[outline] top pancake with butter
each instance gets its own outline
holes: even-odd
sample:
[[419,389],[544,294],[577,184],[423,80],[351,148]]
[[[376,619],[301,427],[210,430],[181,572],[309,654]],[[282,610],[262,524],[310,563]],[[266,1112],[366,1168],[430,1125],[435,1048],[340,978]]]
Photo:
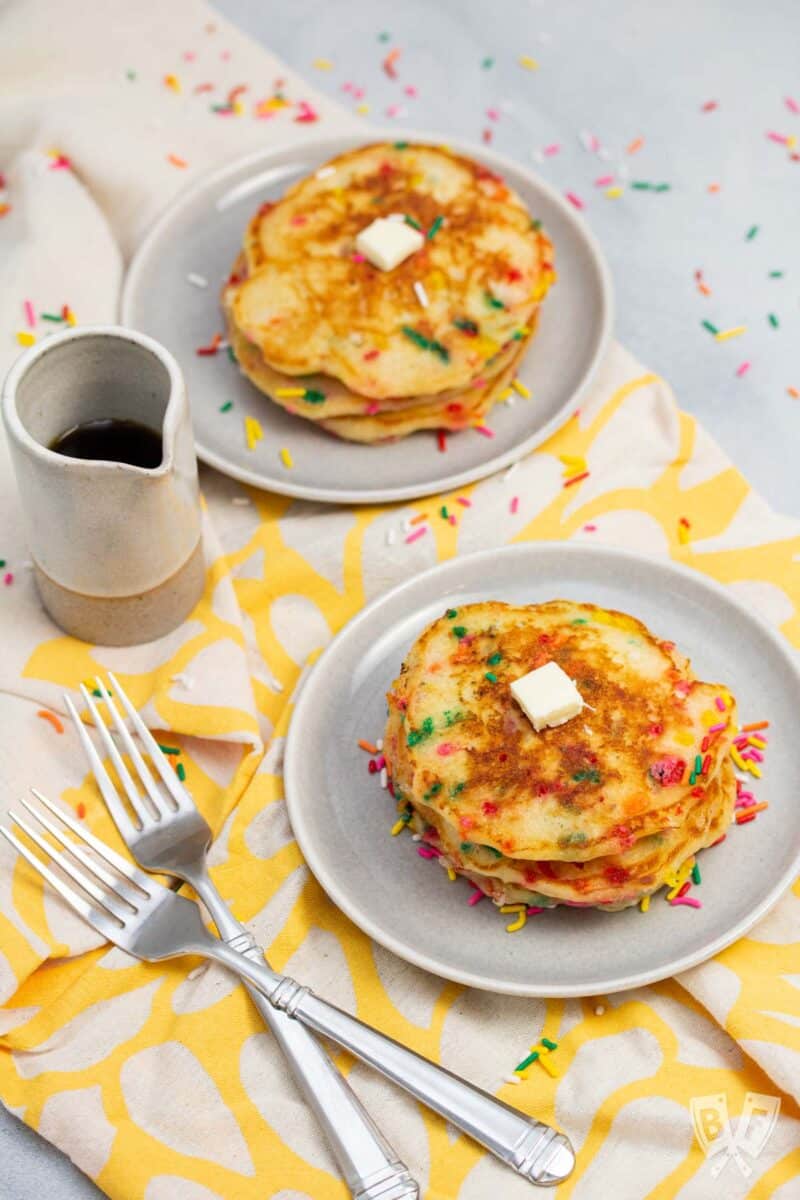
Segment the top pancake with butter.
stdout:
[[[522,607],[493,602],[460,606],[432,624],[414,645],[388,696],[390,712],[384,748],[398,798],[432,809],[468,842],[493,847],[507,858],[580,861],[619,852],[653,832],[681,824],[695,801],[691,777],[698,764],[706,769],[696,783],[708,786],[731,747],[728,728],[708,736],[708,726],[720,723],[715,698],[727,695],[723,686],[696,681],[685,658],[631,616],[566,600]],[[511,682],[549,661],[556,662],[577,685],[586,707],[565,724],[536,732],[510,693]],[[735,706],[728,700],[727,714],[735,721]]]
[[[228,300],[234,325],[258,348],[269,366],[293,376],[320,372],[338,378],[359,395],[376,399],[433,394],[469,385],[511,339],[524,340],[542,299],[554,278],[552,246],[517,195],[501,179],[477,163],[444,148],[403,143],[381,143],[345,153],[290,189],[279,203],[265,206],[250,224],[244,241],[248,277],[234,284]],[[391,270],[383,271],[355,252],[356,236],[379,217],[394,215],[411,220],[426,235],[424,246]],[[422,305],[413,284],[422,284],[428,307]]]

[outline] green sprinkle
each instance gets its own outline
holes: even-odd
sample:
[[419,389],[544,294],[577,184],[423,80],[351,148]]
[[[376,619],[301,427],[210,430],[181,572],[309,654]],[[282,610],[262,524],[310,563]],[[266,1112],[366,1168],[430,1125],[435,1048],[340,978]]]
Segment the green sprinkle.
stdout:
[[444,222],[444,218],[442,215],[438,215],[434,220],[427,232],[426,236],[428,240],[432,240]]
[[479,331],[479,327],[477,323],[467,318],[458,318],[453,321],[454,326],[460,330],[471,335],[477,335]]
[[564,847],[571,845],[579,845],[585,843],[587,839],[587,835],[583,832],[579,831],[559,838],[559,846]]
[[444,714],[445,722],[445,726],[449,728],[458,723],[466,719],[465,714],[459,710],[447,710]]
[[131,81],[135,81],[137,77],[137,74],[135,70],[130,69],[126,71],[126,78]]
[[0,559],[0,569],[5,568],[6,566],[6,560],[4,559]]
[[181,749],[177,747],[172,747],[160,744],[158,744],[159,749],[166,755],[176,756],[181,754]]
[[451,790],[451,796],[454,797],[460,794],[464,789],[467,784],[463,781],[455,785]]
[[319,404],[325,401],[326,397],[326,394],[320,391],[313,389],[306,389],[303,398],[306,402],[313,404]]
[[633,181],[630,185],[633,190],[651,190],[652,186],[649,182],[641,181]]
[[694,765],[694,773],[696,776],[701,774],[702,768],[702,756],[698,753],[695,758]]
[[583,780],[597,784],[601,782],[601,777],[599,772],[593,768],[589,770],[583,770],[576,773],[571,777],[575,782],[584,781]]
[[229,401],[219,407],[219,411],[223,413],[230,411],[233,407],[233,401]]
[[690,786],[694,786],[696,782],[696,775],[693,771],[689,778],[689,784]]
[[501,851],[499,851],[495,848],[487,844],[481,844],[480,848],[488,852],[495,857],[499,859],[503,856]]
[[716,335],[719,331],[717,327],[707,320],[703,320],[701,324],[707,331],[713,335]]
[[405,223],[420,232],[422,228],[419,222],[417,222],[414,218],[405,213],[404,218]]
[[458,614],[458,609],[452,608],[447,610],[446,617],[451,620],[455,618]]
[[667,183],[661,183],[653,186],[653,190],[660,193],[671,190],[671,185]]
[[783,278],[785,272],[777,270],[769,271],[769,278]]
[[486,672],[484,677],[491,683],[493,684],[497,683],[497,675],[492,672]]
[[436,782],[431,787],[424,795],[422,799],[427,800],[436,796],[441,790],[442,786],[441,782]]
[[499,664],[502,660],[502,655],[500,652],[496,652],[488,658],[488,665],[493,666]]
[[558,1048],[558,1043],[553,1042],[543,1036],[540,1040],[542,1045],[544,1045],[548,1050],[553,1051]]
[[103,698],[102,695],[101,691],[97,688],[96,688],[92,690],[92,695],[97,698]]
[[474,848],[474,844],[468,841],[460,843],[460,848],[461,852],[466,853],[470,853]]
[[409,143],[405,141],[398,141],[392,144],[394,149],[400,150],[404,150],[408,148]]
[[535,231],[539,231],[542,227],[542,223],[540,219],[536,219],[531,221],[531,225],[530,226],[531,230]]
[[381,42],[388,42],[391,38],[391,34],[388,32],[380,32],[377,39]]
[[692,869],[691,874],[692,882],[696,885],[700,885],[702,881],[699,865],[696,862]]
[[526,334],[521,330],[516,330],[512,335],[512,340],[517,341],[521,341]]
[[538,1060],[539,1056],[539,1051],[533,1051],[514,1068],[514,1074],[518,1073],[524,1070]]
[[466,627],[462,626],[454,626],[452,630],[453,633],[459,640],[467,635],[467,631]]
[[176,767],[176,773],[178,778],[181,782],[185,781],[186,777],[186,772],[183,764],[179,762]]
[[505,304],[500,300],[492,295],[489,291],[484,291],[484,298],[489,307],[496,309],[505,309]]
[[449,350],[436,340],[430,340],[418,331],[409,326],[403,325],[401,329],[404,335],[412,341],[422,349],[428,350],[434,353],[444,361],[448,362],[450,358]]
[[415,746],[432,735],[433,731],[433,717],[426,717],[423,721],[419,729],[409,731],[407,738],[407,745],[410,747]]
[[65,318],[58,314],[46,313],[40,313],[40,319],[50,322],[57,323],[64,323]]
[[439,342],[434,340],[430,343],[430,348],[443,362],[449,362],[450,358],[450,353],[448,349]]
[[746,240],[753,240],[759,232],[759,225],[754,225],[749,228],[746,234]]
[[491,57],[487,57],[482,60],[481,65],[483,69],[490,69],[494,64],[495,59]]
[[588,619],[584,618],[576,618],[571,621],[571,625],[583,625],[588,624]]
[[443,505],[440,509],[440,515],[445,521],[448,517],[448,512],[447,507]]
[[238,361],[234,352],[233,348],[229,345],[226,349],[227,354],[230,362],[236,364]]
[[779,328],[779,321],[776,315],[771,312],[768,317],[769,324],[774,328]]

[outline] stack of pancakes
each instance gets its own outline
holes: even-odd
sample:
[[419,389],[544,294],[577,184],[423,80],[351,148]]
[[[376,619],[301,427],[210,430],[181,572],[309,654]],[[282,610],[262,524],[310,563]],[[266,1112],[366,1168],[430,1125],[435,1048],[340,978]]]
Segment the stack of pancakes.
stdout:
[[[560,600],[521,608],[491,601],[449,610],[416,640],[390,693],[384,751],[398,805],[414,829],[441,852],[444,863],[465,876],[497,902],[623,908],[660,889],[694,853],[720,839],[732,819],[736,787],[729,757],[735,720],[735,702],[723,686],[698,681],[673,643],[658,640],[635,618],[591,605]],[[537,732],[511,694],[510,682],[553,660],[574,680],[586,704],[582,712],[562,725]]]
[[[479,423],[510,383],[532,336],[540,304],[555,277],[552,245],[519,198],[499,177],[475,162],[443,148],[397,142],[377,144],[343,154],[291,188],[280,202],[263,205],[252,219],[222,297],[230,342],[243,373],[276,404],[344,438],[367,443],[400,437],[420,429],[458,430]],[[409,222],[425,236],[424,246],[390,271],[379,270],[355,250],[356,236],[378,217]]]

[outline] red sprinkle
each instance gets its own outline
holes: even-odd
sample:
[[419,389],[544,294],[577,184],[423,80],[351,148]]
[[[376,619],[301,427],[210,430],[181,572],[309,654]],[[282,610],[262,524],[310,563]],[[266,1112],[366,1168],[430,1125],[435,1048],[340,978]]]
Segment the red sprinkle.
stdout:
[[575,476],[564,482],[564,488],[569,487],[585,479],[589,476],[590,472],[588,470],[576,476]]
[[439,452],[445,452],[447,448],[447,440],[446,433],[442,430],[437,431],[437,444]]

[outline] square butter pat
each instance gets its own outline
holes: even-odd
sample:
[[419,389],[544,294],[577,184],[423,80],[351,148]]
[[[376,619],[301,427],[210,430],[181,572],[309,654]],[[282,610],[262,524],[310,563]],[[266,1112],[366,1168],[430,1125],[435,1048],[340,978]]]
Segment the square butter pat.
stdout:
[[511,683],[511,692],[537,732],[547,727],[561,725],[580,713],[584,704],[581,696],[573,681],[556,663],[551,661]]
[[355,244],[358,253],[362,254],[375,266],[385,271],[392,270],[409,256],[423,247],[425,239],[422,234],[404,221],[377,218],[357,235]]

